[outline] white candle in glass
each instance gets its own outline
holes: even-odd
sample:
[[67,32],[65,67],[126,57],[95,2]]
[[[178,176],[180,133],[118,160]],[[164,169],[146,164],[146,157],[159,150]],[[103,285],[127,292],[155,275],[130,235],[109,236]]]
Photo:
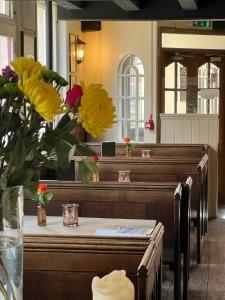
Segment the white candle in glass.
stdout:
[[93,300],[134,300],[135,294],[133,283],[126,276],[126,272],[123,270],[119,271],[114,271],[111,273],[101,278],[95,276],[92,282],[92,286]]

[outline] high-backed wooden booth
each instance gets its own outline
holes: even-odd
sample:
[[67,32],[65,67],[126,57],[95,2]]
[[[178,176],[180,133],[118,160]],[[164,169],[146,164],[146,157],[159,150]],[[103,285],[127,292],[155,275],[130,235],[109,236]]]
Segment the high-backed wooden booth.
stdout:
[[[92,300],[91,284],[92,280],[95,276],[103,276],[114,270],[126,270],[128,276],[135,286],[135,300],[161,300],[161,278],[162,274],[161,269],[163,242],[163,228],[162,224],[158,224],[149,237],[106,237],[91,235],[88,233],[78,233],[83,231],[82,226],[89,222],[91,227],[92,222],[99,223],[97,219],[83,218],[79,228],[72,228],[64,229],[64,235],[56,231],[58,226],[63,226],[59,217],[49,217],[49,224],[47,228],[39,228],[35,223],[34,217],[25,217],[24,238],[24,300],[63,300],[67,299]],[[126,220],[118,220],[118,223],[126,225]],[[140,220],[140,224],[151,222]]]

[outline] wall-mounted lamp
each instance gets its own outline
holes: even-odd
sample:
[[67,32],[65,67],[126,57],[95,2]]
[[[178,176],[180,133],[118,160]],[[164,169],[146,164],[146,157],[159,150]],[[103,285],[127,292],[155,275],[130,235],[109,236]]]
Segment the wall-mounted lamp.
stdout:
[[84,41],[80,40],[78,36],[76,36],[75,41],[75,59],[78,65],[79,64],[82,62],[83,62],[84,58],[84,51],[85,45],[86,43]]
[[84,53],[85,44],[86,43],[81,40],[80,40],[78,36],[74,34],[70,33],[69,36],[69,79],[70,85],[71,87],[79,82],[79,70],[78,65],[84,60],[84,56],[85,52]]

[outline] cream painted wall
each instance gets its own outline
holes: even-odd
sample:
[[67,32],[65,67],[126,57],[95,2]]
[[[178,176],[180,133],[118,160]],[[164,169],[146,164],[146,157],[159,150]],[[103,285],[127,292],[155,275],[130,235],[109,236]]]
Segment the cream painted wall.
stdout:
[[[123,57],[129,54],[137,55],[142,61],[144,65],[145,75],[145,119],[147,121],[151,112],[155,121],[156,117],[156,68],[157,70],[156,59],[152,59],[156,56],[157,27],[155,22],[143,21],[139,22],[125,21],[102,21],[102,30],[98,32],[90,32],[81,34],[80,37],[86,42],[85,53],[85,61],[79,66],[80,79],[84,80],[85,84],[96,83],[102,83],[114,101],[116,108],[117,106],[117,72],[119,64]],[[116,123],[113,128],[107,131],[104,137],[104,140],[119,140],[118,127]],[[156,142],[156,135],[155,131],[151,132],[145,130],[145,142]],[[70,22],[69,27],[70,32],[77,33],[80,29],[77,22]]]

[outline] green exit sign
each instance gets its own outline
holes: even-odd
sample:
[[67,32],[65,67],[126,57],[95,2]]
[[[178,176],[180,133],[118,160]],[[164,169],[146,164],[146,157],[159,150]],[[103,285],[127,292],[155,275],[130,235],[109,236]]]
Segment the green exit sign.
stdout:
[[212,29],[212,21],[192,21],[192,25],[193,27],[197,27],[205,29]]

